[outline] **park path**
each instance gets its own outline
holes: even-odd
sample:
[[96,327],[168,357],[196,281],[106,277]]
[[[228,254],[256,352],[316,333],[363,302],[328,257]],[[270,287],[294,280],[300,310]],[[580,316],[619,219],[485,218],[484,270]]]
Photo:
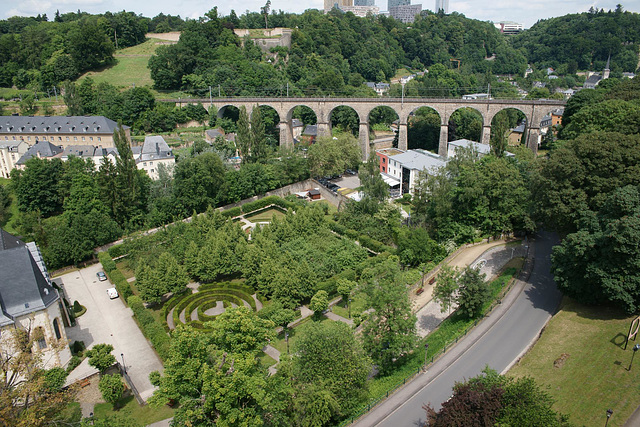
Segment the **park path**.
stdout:
[[338,315],[330,311],[329,311],[324,315],[331,320],[343,322],[351,326],[355,323],[352,319],[348,319]]

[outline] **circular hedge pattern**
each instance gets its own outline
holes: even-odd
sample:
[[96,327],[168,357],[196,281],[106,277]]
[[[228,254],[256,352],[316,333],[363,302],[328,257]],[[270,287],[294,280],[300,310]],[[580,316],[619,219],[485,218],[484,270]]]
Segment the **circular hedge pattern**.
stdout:
[[177,296],[168,301],[165,305],[165,311],[168,320],[171,315],[174,325],[185,324],[189,324],[195,327],[202,328],[203,322],[214,320],[217,315],[207,315],[206,311],[217,306],[220,301],[225,309],[236,306],[245,306],[256,312],[257,308],[255,299],[251,296],[255,292],[250,287],[239,284],[222,284],[217,283],[213,284],[201,285],[196,293],[188,293]]

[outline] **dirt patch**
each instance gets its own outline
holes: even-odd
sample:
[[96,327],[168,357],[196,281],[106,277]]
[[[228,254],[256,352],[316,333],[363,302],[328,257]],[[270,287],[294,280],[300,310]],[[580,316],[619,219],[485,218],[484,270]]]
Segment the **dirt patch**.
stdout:
[[76,400],[81,403],[91,403],[89,404],[103,403],[104,401],[98,387],[99,380],[100,380],[99,373],[87,378],[87,379],[80,382],[81,384],[78,388],[78,392]]
[[555,360],[553,364],[555,368],[562,368],[562,367],[567,359],[568,359],[570,355],[566,353],[562,353],[560,357]]

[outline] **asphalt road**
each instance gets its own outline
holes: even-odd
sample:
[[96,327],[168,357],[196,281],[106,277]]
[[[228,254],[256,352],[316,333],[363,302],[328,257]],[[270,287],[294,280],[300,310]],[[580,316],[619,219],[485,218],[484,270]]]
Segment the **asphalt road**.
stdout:
[[421,406],[428,403],[437,409],[451,396],[454,383],[479,375],[486,365],[502,373],[527,350],[558,307],[561,297],[550,272],[550,255],[552,246],[557,242],[551,233],[542,233],[537,236],[535,244],[535,259],[533,269],[527,282],[516,285],[500,306],[471,333],[467,337],[430,367],[428,371],[389,398],[356,423],[357,427],[374,426],[394,427],[413,426],[422,426],[425,419],[425,413]]

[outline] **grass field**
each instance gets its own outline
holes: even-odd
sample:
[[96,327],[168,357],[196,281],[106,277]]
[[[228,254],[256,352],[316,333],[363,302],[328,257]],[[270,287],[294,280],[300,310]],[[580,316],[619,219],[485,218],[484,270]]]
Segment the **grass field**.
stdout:
[[100,403],[95,405],[94,410],[94,415],[96,419],[104,418],[104,417],[115,414],[116,412],[128,415],[136,421],[140,425],[146,425],[172,417],[174,413],[174,410],[167,406],[156,408],[149,405],[141,406],[138,404],[133,396],[128,396],[120,400],[120,408],[116,411],[114,411],[111,404],[107,403]]
[[253,222],[270,222],[273,218],[274,214],[278,218],[284,217],[284,213],[277,209],[272,208],[256,214],[254,215],[245,215],[245,219],[246,218]]
[[623,351],[625,338],[633,317],[607,307],[587,307],[565,297],[561,310],[551,320],[536,344],[508,374],[516,377],[531,376],[550,393],[556,401],[554,409],[569,416],[572,424],[590,426],[603,425],[606,420],[606,410],[611,408],[614,412],[608,423],[609,427],[622,426],[640,403],[640,356],[635,360],[631,371],[627,371],[632,355],[633,340]]

